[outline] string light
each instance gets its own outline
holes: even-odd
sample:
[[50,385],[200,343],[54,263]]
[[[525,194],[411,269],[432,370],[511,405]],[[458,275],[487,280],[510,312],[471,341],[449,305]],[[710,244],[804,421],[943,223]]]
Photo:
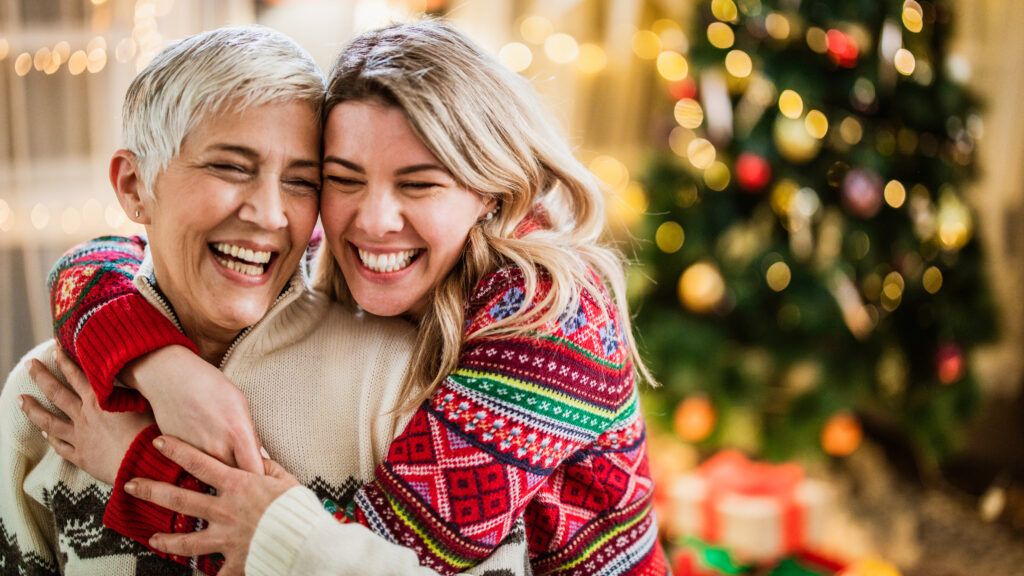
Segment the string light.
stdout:
[[9,43],[5,38],[0,38],[0,60],[6,59],[9,53]]
[[892,180],[887,183],[884,189],[884,197],[887,204],[893,208],[899,208],[905,203],[906,197],[906,190],[902,183],[896,180]]
[[118,61],[123,63],[131,60],[135,56],[137,44],[130,36],[121,40],[115,48],[115,56]]
[[673,20],[669,19],[659,19],[653,23],[651,28],[660,38],[663,48],[686,53],[689,48],[687,38],[681,27]]
[[715,161],[716,153],[714,145],[708,140],[701,138],[696,138],[691,141],[687,147],[687,157],[693,166],[699,169],[706,169]]
[[80,212],[76,208],[68,206],[62,213],[61,218],[61,227],[65,234],[71,235],[78,231],[81,225],[82,221]]
[[818,110],[811,110],[807,115],[805,119],[805,127],[810,135],[819,140],[824,138],[827,133],[829,125],[828,120],[824,113]]
[[740,50],[732,50],[726,55],[725,64],[726,69],[734,78],[746,78],[752,73],[753,65],[751,58],[747,53]]
[[582,72],[586,74],[597,74],[604,70],[607,65],[608,59],[606,52],[601,46],[593,43],[586,43],[579,46],[579,55],[576,61],[577,68]]
[[914,55],[909,50],[902,48],[896,51],[894,59],[894,64],[897,71],[904,76],[909,76],[913,74],[916,66],[916,61]]
[[728,166],[724,163],[720,161],[714,161],[705,171],[703,177],[704,181],[708,188],[715,191],[720,192],[727,188],[731,180],[731,173]]
[[52,53],[49,47],[42,47],[37,50],[34,56],[33,61],[34,68],[38,71],[44,71],[48,66],[49,68],[52,58]]
[[923,272],[922,281],[924,289],[930,294],[936,294],[941,289],[943,282],[943,276],[940,270],[936,266],[931,266]]
[[738,12],[736,4],[731,0],[713,0],[711,5],[712,13],[718,20],[729,22],[736,20],[738,16]]
[[707,29],[707,37],[709,42],[715,47],[721,49],[727,49],[732,47],[735,41],[735,35],[733,29],[729,25],[722,22],[714,22],[709,25]]
[[70,48],[70,44],[66,41],[61,41],[55,45],[53,50],[53,54],[58,55],[61,62],[65,62],[69,59],[71,51]]
[[76,50],[71,56],[68,63],[68,69],[71,75],[78,75],[85,71],[88,64],[88,58],[85,52],[81,50]]
[[840,136],[844,142],[852,146],[857,144],[863,139],[863,128],[860,122],[854,116],[847,116],[840,124]]
[[791,27],[789,21],[784,15],[777,13],[771,13],[765,17],[765,28],[768,33],[773,39],[780,40],[784,40],[788,38],[791,31]]
[[36,204],[30,212],[30,221],[37,230],[42,230],[46,228],[49,223],[50,215],[48,208],[42,204]]
[[540,16],[530,16],[522,20],[520,27],[520,32],[523,38],[529,42],[535,44],[543,44],[548,37],[553,33],[554,27],[550,20]]
[[614,192],[620,192],[626,188],[630,181],[630,176],[627,167],[621,162],[613,157],[605,155],[601,155],[594,158],[589,165],[589,169]]
[[106,207],[104,217],[107,225],[112,229],[117,229],[123,225],[127,219],[120,205],[116,202],[112,202]]
[[817,53],[824,54],[828,52],[828,39],[826,31],[817,27],[810,27],[806,34],[806,41],[811,50]]
[[634,34],[632,42],[633,51],[638,57],[648,60],[654,60],[659,56],[662,50],[662,45],[660,37],[652,31],[648,30],[639,30]]
[[907,30],[914,33],[918,33],[922,31],[923,27],[923,10],[920,4],[915,0],[906,0],[903,7],[902,16],[902,21]]
[[905,286],[905,282],[902,276],[899,272],[894,271],[887,274],[883,282],[882,293],[882,307],[886,310],[891,312],[897,308],[901,302]]
[[685,79],[688,74],[688,63],[683,55],[674,51],[662,51],[657,58],[657,68],[662,77],[671,82],[676,82]]
[[675,253],[681,249],[685,241],[685,233],[681,225],[673,221],[666,221],[657,228],[655,235],[655,242],[658,248],[663,252],[667,254]]
[[690,143],[695,137],[694,131],[678,126],[671,131],[669,138],[669,145],[671,150],[677,155],[683,158],[687,158],[688,154],[687,150]]
[[684,128],[692,129],[696,129],[702,124],[704,116],[703,110],[699,102],[691,98],[685,98],[678,101],[674,108],[674,116],[678,124]]
[[780,94],[778,105],[782,114],[788,118],[793,119],[797,119],[803,114],[803,101],[799,94],[793,90],[787,89]]
[[776,292],[780,292],[787,288],[791,281],[791,271],[789,267],[785,262],[779,261],[771,265],[768,269],[766,275],[766,282],[771,289]]
[[32,56],[26,52],[18,56],[15,61],[15,72],[19,77],[23,77],[28,74],[32,67]]
[[499,60],[507,67],[515,72],[521,72],[531,65],[533,57],[532,51],[525,44],[517,42],[512,42],[502,47],[498,54]]
[[87,58],[87,70],[91,73],[97,73],[103,70],[107,61],[107,56],[104,48],[97,48],[88,53]]
[[579,47],[577,41],[573,37],[568,34],[562,33],[556,33],[548,37],[544,43],[544,51],[551,60],[557,63],[566,64],[571,62],[576,59],[579,53]]

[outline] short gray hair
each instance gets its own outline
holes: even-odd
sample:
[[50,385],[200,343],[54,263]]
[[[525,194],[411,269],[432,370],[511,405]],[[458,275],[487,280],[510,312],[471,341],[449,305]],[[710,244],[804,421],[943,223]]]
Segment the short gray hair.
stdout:
[[157,174],[166,168],[191,130],[228,104],[236,111],[273,102],[298,100],[310,103],[319,119],[325,89],[323,75],[309,54],[287,35],[262,26],[222,27],[190,36],[165,48],[132,80],[125,98],[122,115],[125,147],[138,157],[140,176],[146,193],[150,193]]

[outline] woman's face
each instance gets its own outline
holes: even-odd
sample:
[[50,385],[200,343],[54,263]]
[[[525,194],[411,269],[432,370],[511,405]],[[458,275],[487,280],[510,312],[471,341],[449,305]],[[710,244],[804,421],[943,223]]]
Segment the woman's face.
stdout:
[[195,338],[232,339],[237,332],[261,320],[294,272],[304,252],[317,216],[318,204],[320,128],[312,106],[296,101],[250,107],[243,112],[213,114],[188,134],[178,154],[155,180],[153,198],[144,198],[148,235],[158,283],[187,330],[196,331]]
[[329,245],[353,297],[360,307],[375,315],[423,314],[433,289],[451,270],[460,258],[470,230],[491,208],[480,195],[461,186],[417,137],[401,109],[369,101],[352,101],[335,106],[330,113],[325,128],[323,186],[321,201],[321,218]]

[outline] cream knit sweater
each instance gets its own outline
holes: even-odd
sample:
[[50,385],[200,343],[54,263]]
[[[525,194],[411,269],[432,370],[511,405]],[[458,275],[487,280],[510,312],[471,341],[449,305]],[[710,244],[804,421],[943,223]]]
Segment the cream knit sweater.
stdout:
[[[358,315],[308,289],[303,278],[297,274],[284,294],[263,319],[236,343],[221,368],[248,398],[256,430],[271,456],[304,483],[278,499],[262,520],[247,561],[247,574],[434,574],[420,566],[413,551],[391,544],[359,525],[340,525],[318,505],[321,497],[344,502],[373,475],[374,466],[385,457],[388,446],[412,413],[398,414],[399,394],[410,356],[414,329],[405,322]],[[79,574],[96,576],[190,574],[194,571],[161,559],[102,525],[103,510],[112,488],[62,460],[18,408],[18,395],[31,394],[52,411],[56,411],[31,381],[23,360],[7,379],[0,400],[0,574]],[[527,574],[525,538],[511,538],[488,560],[470,571],[475,574]],[[155,306],[161,303],[152,285],[152,267],[148,257],[135,279],[136,286]],[[37,358],[53,370],[54,342],[49,340],[29,352],[24,359]]]

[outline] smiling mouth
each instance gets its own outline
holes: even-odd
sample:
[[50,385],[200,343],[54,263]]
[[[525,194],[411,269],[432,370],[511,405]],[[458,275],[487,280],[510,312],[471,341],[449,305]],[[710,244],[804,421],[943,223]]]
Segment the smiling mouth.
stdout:
[[254,250],[227,243],[211,243],[209,246],[219,264],[235,272],[248,276],[258,277],[264,275],[270,267],[277,254],[277,252]]
[[357,255],[359,260],[364,267],[375,273],[391,273],[400,271],[409,267],[425,251],[421,249],[401,250],[392,252],[374,253],[352,245]]

